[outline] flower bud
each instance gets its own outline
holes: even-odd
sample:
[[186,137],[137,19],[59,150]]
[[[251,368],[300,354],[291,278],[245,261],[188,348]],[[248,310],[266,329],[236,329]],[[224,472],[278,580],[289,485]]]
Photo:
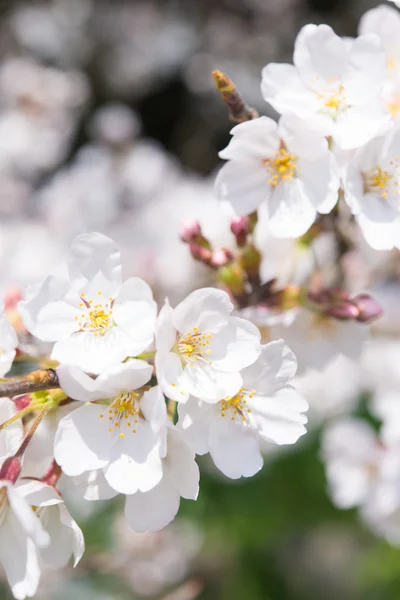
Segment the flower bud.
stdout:
[[250,280],[254,280],[258,278],[262,257],[258,249],[253,245],[249,244],[242,250],[240,258],[240,263],[243,268],[248,276]]
[[28,394],[24,394],[14,399],[14,404],[17,410],[17,411],[21,411],[29,405],[31,401],[31,396]]
[[202,236],[201,226],[198,221],[193,219],[194,220],[187,220],[181,223],[179,231],[180,237],[183,242],[188,243],[194,242],[198,237]]
[[5,460],[0,470],[0,480],[5,480],[9,481],[14,484],[17,480],[20,474],[22,466],[21,460],[15,456],[14,457],[10,457]]
[[350,302],[342,302],[323,311],[323,314],[337,319],[342,320],[358,319],[359,315],[359,308]]
[[235,296],[239,296],[243,294],[245,290],[245,275],[243,269],[237,263],[233,263],[222,267],[218,269],[218,280],[226,286],[231,293]]
[[360,294],[352,299],[353,303],[358,307],[359,312],[357,320],[361,322],[370,322],[378,318],[383,312],[382,308],[374,298],[367,294]]
[[189,245],[190,251],[194,259],[207,265],[211,265],[213,253],[210,249],[202,247],[198,244],[191,242]]
[[221,267],[227,265],[233,261],[233,256],[232,252],[228,249],[224,248],[220,248],[212,253],[211,264],[216,267]]
[[235,236],[238,247],[242,247],[246,244],[248,232],[249,234],[251,230],[251,225],[248,216],[237,216],[239,217],[234,217],[231,221],[230,227],[233,234]]

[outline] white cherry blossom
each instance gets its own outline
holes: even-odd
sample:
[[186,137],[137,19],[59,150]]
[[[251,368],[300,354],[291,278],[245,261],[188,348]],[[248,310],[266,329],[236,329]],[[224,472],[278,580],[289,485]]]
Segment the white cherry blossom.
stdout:
[[279,324],[271,328],[271,335],[274,340],[283,337],[295,354],[297,359],[299,375],[304,373],[307,369],[321,369],[328,365],[337,355],[344,355],[355,360],[360,357],[364,343],[368,337],[368,325],[353,321],[341,320],[328,317],[304,308],[293,309],[292,320],[287,319],[283,324]]
[[[143,387],[151,379],[152,367],[143,361],[132,360],[111,368],[105,371],[95,380],[75,367],[59,366],[57,371],[62,389],[71,397],[82,402],[91,402],[76,409],[60,421],[55,438],[54,455],[63,472],[70,476],[76,476],[92,470],[103,469],[106,479],[110,486],[120,493],[134,493],[138,490],[147,491],[153,488],[160,480],[162,476],[161,455],[165,454],[165,430],[167,418],[164,398],[158,385],[150,389]],[[108,400],[108,405],[92,402],[97,400]]]
[[294,113],[304,119],[326,136],[331,136],[341,149],[351,149],[365,143],[384,130],[391,116],[384,109],[381,98],[386,76],[386,61],[385,52],[379,37],[373,33],[362,35],[355,40],[345,40],[336,35],[329,26],[309,24],[303,27],[297,36],[293,60],[295,65],[270,63],[262,71],[262,90],[264,98],[281,114]]
[[309,409],[306,401],[301,398],[289,383],[296,372],[296,359],[290,349],[281,340],[262,346],[261,355],[255,363],[241,371],[241,383],[234,394],[220,399],[220,402],[212,404],[191,397],[187,404],[179,405],[179,426],[185,434],[185,439],[197,454],[204,454],[209,452],[216,466],[227,476],[233,479],[252,476],[262,468],[263,462],[260,450],[260,438],[279,445],[295,443],[306,431],[305,426],[307,419],[303,413]]
[[3,377],[10,369],[16,354],[16,349],[18,345],[18,339],[14,329],[4,314],[4,303],[0,301],[0,377]]
[[159,314],[156,330],[156,371],[159,384],[166,396],[179,402],[186,402],[190,394],[208,401],[218,401],[221,397],[234,394],[240,386],[240,376],[238,371],[254,362],[260,354],[260,332],[251,322],[232,316],[233,306],[227,293],[213,288],[204,288],[193,292],[173,310],[167,300]]
[[14,596],[18,600],[24,600],[24,598],[34,596],[38,586],[40,577],[39,552],[50,544],[50,537],[18,488],[8,481],[0,479],[0,563],[3,567]]
[[123,283],[119,249],[113,241],[99,233],[79,235],[72,243],[67,265],[48,277],[28,295],[27,299],[18,305],[27,330],[43,341],[56,341],[51,357],[62,364],[78,366],[84,371],[99,374],[108,366],[117,364],[129,356],[136,356],[143,351],[152,343],[156,314],[156,306],[149,286],[140,278],[131,278]]
[[73,520],[60,496],[54,488],[36,480],[21,480],[17,487],[19,495],[30,505],[43,528],[48,534],[50,538],[50,543],[39,551],[40,558],[45,565],[55,568],[65,567],[69,562],[72,555],[74,559],[74,567],[80,561],[85,547],[83,535],[77,523]]
[[226,149],[219,153],[220,157],[229,161],[220,171],[216,180],[216,190],[220,199],[227,200],[231,203],[236,213],[240,215],[251,213],[263,203],[267,211],[269,228],[272,235],[286,238],[297,237],[305,233],[314,221],[317,213],[329,213],[337,202],[339,186],[339,173],[335,158],[328,148],[328,143],[322,134],[312,130],[307,123],[292,115],[281,118],[279,124],[267,117],[262,117],[235,126],[231,132],[233,137]]
[[[17,420],[0,431],[0,467],[6,458],[15,454],[23,440],[23,426],[21,420]],[[14,416],[17,412],[14,402],[7,398],[0,398],[0,425]]]
[[348,163],[343,173],[343,182],[345,198],[353,213],[367,241],[376,250],[387,250],[400,245],[400,126],[393,126],[389,133],[383,136],[377,137],[358,149]]

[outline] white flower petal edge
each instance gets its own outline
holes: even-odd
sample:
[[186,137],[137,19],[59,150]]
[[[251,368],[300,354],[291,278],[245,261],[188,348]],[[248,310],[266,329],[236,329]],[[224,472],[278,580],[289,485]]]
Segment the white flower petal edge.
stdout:
[[40,339],[55,342],[52,358],[63,364],[77,366],[86,372],[98,374],[108,367],[119,363],[129,356],[135,357],[152,344],[157,310],[149,285],[136,277],[122,283],[122,275],[119,249],[113,241],[98,232],[79,236],[72,242],[68,264],[46,279],[23,301],[19,303],[19,309],[25,324],[29,331]]
[[288,115],[281,118],[278,126],[269,117],[262,117],[237,125],[231,130],[232,138],[226,149],[220,152],[220,157],[231,161],[221,169],[216,180],[216,191],[219,198],[230,202],[237,214],[248,214],[265,202],[269,216],[269,224],[272,234],[277,237],[297,237],[305,233],[315,220],[317,213],[329,213],[337,201],[340,183],[339,170],[333,153],[329,150],[327,141],[322,134],[311,129],[307,123],[294,115]]
[[0,481],[0,563],[3,567],[14,596],[18,600],[23,600],[27,597],[31,597],[35,595],[40,579],[39,550],[50,544],[50,539],[39,520],[25,499],[20,494],[18,488],[6,481]]
[[[21,420],[17,420],[6,428],[0,431],[0,465],[8,456],[12,456],[18,449],[23,439],[23,426]],[[0,398],[0,423],[3,423],[15,415],[17,412],[14,402],[7,398]]]
[[156,328],[156,370],[159,383],[166,396],[179,402],[186,402],[190,394],[210,402],[217,402],[222,396],[234,394],[240,387],[241,381],[238,371],[254,362],[260,354],[260,332],[250,321],[231,316],[233,305],[225,292],[211,288],[205,288],[192,293],[173,310],[167,302],[160,313]]
[[171,425],[168,430],[167,447],[167,453],[163,461],[163,475],[159,484],[147,493],[140,492],[126,497],[125,515],[134,532],[157,531],[168,525],[175,517],[178,511],[181,497],[188,499],[196,500],[199,489],[199,470],[195,460],[195,453],[186,445],[181,432]]
[[18,338],[12,326],[4,314],[4,303],[0,301],[0,377],[3,377],[10,369],[16,354],[16,349],[18,345]]
[[296,360],[292,352],[284,344],[283,339],[261,347],[261,354],[255,363],[241,371],[242,386],[234,396],[221,398],[219,402],[211,405],[191,397],[187,404],[178,406],[179,416],[178,426],[184,431],[186,442],[200,455],[209,451],[216,466],[227,476],[234,479],[241,477],[250,477],[261,469],[263,462],[259,446],[259,437],[276,444],[294,444],[306,431],[305,426],[307,419],[303,413],[308,410],[308,405],[288,383],[296,373]]
[[40,550],[40,557],[45,564],[54,568],[62,568],[68,564],[73,554],[74,560],[74,567],[78,564],[83,554],[85,547],[82,531],[70,515],[62,499],[54,488],[36,480],[28,480],[18,485],[18,492],[33,508],[45,531],[49,534],[50,544]]

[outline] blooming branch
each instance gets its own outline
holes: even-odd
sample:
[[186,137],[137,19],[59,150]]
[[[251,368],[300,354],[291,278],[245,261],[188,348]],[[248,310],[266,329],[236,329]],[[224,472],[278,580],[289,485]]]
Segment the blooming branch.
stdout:
[[0,397],[11,397],[24,394],[28,394],[46,390],[56,389],[60,387],[56,371],[52,369],[46,369],[42,370],[37,370],[29,374],[23,378],[18,378],[0,381]]

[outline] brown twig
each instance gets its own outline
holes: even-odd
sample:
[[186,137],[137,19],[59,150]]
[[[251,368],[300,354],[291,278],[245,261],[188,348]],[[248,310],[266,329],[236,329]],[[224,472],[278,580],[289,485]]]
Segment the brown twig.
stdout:
[[60,387],[57,374],[53,369],[43,369],[34,371],[25,377],[21,378],[12,379],[0,382],[0,397],[9,397],[41,391],[48,390]]
[[229,119],[236,123],[240,123],[260,117],[259,116],[258,112],[253,108],[247,105],[244,101],[233,82],[222,72],[218,70],[214,70],[212,73],[214,83],[223,100],[227,105],[229,109]]

